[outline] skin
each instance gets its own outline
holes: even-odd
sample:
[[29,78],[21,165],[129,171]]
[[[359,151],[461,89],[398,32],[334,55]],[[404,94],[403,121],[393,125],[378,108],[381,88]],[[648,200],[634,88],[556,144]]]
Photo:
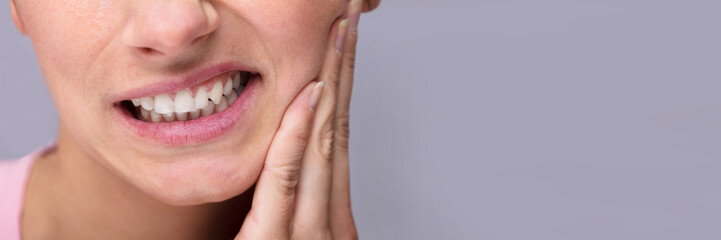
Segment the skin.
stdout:
[[[212,239],[221,238],[252,239],[355,239],[357,235],[350,207],[348,171],[348,121],[358,20],[361,10],[371,11],[380,1],[308,0],[231,1],[159,0],[91,1],[87,0],[45,1],[11,0],[11,10],[16,27],[32,40],[43,74],[60,116],[57,147],[37,161],[31,172],[21,224],[23,239],[168,239]],[[190,146],[168,147],[128,133],[112,117],[114,97],[123,92],[185,74],[194,69],[229,60],[243,61],[258,69],[263,77],[259,86],[260,104],[250,116],[251,131],[233,133],[237,127],[220,137],[204,143]]]

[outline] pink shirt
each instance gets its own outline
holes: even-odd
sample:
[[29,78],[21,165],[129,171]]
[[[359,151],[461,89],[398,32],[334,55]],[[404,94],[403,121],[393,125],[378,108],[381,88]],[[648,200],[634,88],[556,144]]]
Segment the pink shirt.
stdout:
[[20,159],[12,161],[4,160],[0,160],[0,239],[5,240],[20,240],[20,227],[19,223],[22,212],[26,186],[26,184],[31,167],[35,160],[51,147],[45,147]]

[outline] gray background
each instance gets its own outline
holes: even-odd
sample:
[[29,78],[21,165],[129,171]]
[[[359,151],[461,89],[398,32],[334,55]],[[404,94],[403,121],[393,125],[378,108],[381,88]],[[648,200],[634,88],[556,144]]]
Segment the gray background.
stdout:
[[[641,1],[637,0],[579,1],[384,0],[378,11],[363,16],[357,77],[352,108],[352,200],[357,223],[363,239],[721,239],[721,162],[721,105],[719,91],[721,87],[721,3],[717,1]],[[38,71],[29,40],[15,33],[5,3],[1,7],[0,82],[0,157],[18,157],[51,140],[56,133],[56,114]]]

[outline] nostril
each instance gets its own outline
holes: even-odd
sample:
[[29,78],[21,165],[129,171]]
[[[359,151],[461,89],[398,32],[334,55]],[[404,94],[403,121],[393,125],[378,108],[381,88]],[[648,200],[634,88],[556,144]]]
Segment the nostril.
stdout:
[[127,25],[123,31],[122,40],[126,46],[134,48],[134,52],[146,57],[151,56],[165,56],[161,59],[178,57],[198,46],[211,34],[218,28],[219,24],[218,14],[213,5],[206,1],[202,0],[200,5],[195,1],[154,1],[137,9],[138,13],[128,20]]
[[156,51],[152,49],[147,47],[142,47],[138,49],[141,51],[139,52],[146,54],[151,54]]
[[159,55],[163,55],[163,53],[159,51],[152,48],[146,47],[136,47],[134,51],[135,51],[139,54],[148,57],[150,57]]

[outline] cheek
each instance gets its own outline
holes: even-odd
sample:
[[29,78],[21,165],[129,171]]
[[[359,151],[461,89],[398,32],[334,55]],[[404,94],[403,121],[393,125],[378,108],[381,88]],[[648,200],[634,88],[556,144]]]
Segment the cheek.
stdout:
[[[87,113],[87,108],[77,106],[84,106],[96,102],[98,94],[93,94],[100,91],[102,82],[90,82],[86,80],[87,69],[91,68],[95,59],[102,50],[112,39],[111,26],[117,24],[110,10],[116,6],[111,5],[114,1],[99,0],[95,1],[85,0],[68,0],[66,1],[24,1],[20,9],[21,13],[34,47],[37,58],[49,90],[53,97],[61,117],[79,116]],[[81,118],[71,122],[85,121]]]
[[118,7],[113,5],[111,1],[69,0],[67,1],[37,1],[25,2],[22,14],[28,28],[28,32],[33,42],[41,66],[46,74],[69,79],[79,79],[88,67],[92,64],[93,60],[102,50],[113,37],[111,33],[111,26],[116,25],[117,14],[113,15],[111,10]]
[[293,95],[305,84],[316,77],[321,68],[326,48],[330,26],[341,14],[345,1],[333,0],[316,0],[312,1],[296,0],[294,1],[267,1],[253,5],[249,12],[249,20],[262,38],[274,71],[273,82],[276,86],[272,86],[276,93],[282,96]]

